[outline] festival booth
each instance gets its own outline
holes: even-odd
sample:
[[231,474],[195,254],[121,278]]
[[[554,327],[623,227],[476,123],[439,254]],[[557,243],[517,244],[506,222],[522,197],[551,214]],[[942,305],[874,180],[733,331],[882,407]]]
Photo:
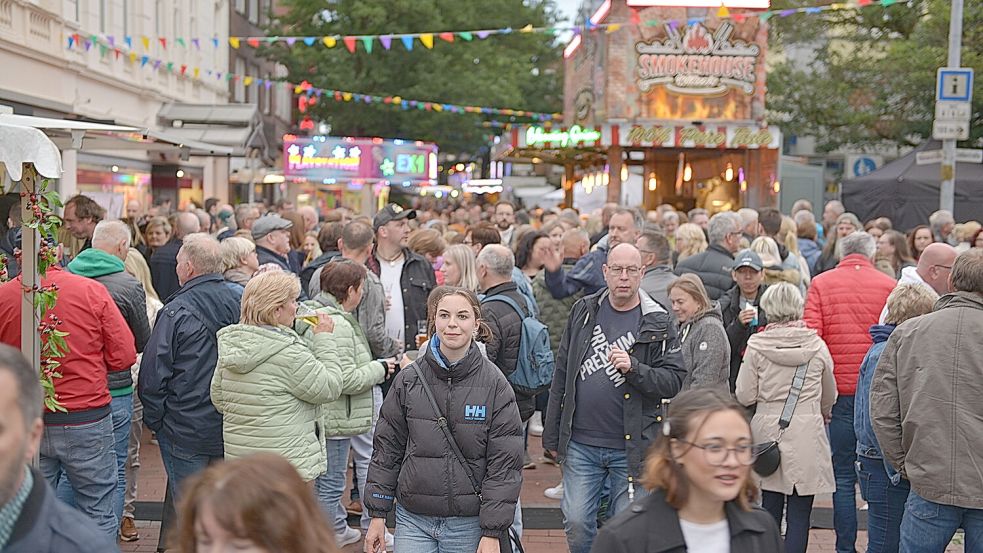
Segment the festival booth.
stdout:
[[358,209],[361,213],[372,214],[387,202],[391,193],[416,194],[419,190],[434,187],[437,183],[438,164],[437,159],[438,148],[435,144],[418,141],[394,139],[321,136],[303,137],[288,134],[284,136],[284,179],[297,185],[299,205],[314,205],[323,211],[342,205]]
[[511,142],[500,159],[523,159],[564,165],[565,205],[573,205],[575,190],[582,200],[591,195],[603,196],[582,203],[594,205],[607,201],[653,208],[664,202],[683,210],[701,206],[712,212],[776,205],[780,184],[778,171],[782,133],[765,122],[765,55],[767,47],[767,23],[754,15],[769,6],[768,0],[603,0],[581,32],[576,33],[565,50],[564,126],[520,126],[511,129]]

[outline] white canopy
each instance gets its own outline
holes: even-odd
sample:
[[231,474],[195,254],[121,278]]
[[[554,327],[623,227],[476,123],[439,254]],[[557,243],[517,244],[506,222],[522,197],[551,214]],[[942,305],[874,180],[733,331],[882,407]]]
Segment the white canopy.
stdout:
[[41,131],[35,128],[6,124],[0,121],[0,164],[4,164],[13,181],[20,181],[22,176],[23,163],[33,163],[38,173],[45,177],[52,178],[60,178],[62,174],[61,155],[56,145]]

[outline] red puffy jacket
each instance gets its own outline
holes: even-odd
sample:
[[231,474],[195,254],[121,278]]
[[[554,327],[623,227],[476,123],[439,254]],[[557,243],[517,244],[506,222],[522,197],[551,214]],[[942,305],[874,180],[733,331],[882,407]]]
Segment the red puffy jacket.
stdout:
[[809,327],[814,329],[826,343],[834,360],[834,373],[838,394],[851,396],[855,394],[860,366],[872,343],[868,328],[878,323],[880,313],[896,283],[893,279],[875,268],[869,259],[860,254],[849,254],[834,269],[814,277],[809,289],[805,307],[804,320]]

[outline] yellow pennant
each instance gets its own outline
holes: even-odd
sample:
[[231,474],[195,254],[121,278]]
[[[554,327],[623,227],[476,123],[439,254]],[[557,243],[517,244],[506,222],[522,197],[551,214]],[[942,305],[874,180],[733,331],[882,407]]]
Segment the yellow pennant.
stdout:
[[432,49],[434,43],[433,34],[430,33],[420,34],[420,40],[427,49]]
[[337,45],[337,40],[333,37],[328,36],[323,38],[322,41],[327,48],[333,48]]
[[253,77],[249,76],[245,76],[247,77],[244,77],[243,82],[244,86],[249,86],[251,85],[253,81]]
[[533,28],[532,24],[528,24],[521,29],[520,28],[520,32],[527,33],[533,32]]
[[342,96],[343,96],[343,100],[347,102],[352,100],[352,94],[348,92],[344,92]]
[[141,36],[141,40],[144,50],[149,50],[150,41],[149,37],[145,36]]
[[136,61],[137,57],[136,53],[131,51],[129,54],[129,59],[130,63],[134,63]]
[[612,24],[607,27],[606,32],[609,33],[613,33],[617,31],[621,28],[621,24]]
[[239,49],[240,47],[240,39],[237,37],[230,37],[229,40],[230,45],[235,49]]
[[195,79],[198,79],[200,74],[200,68],[196,67],[194,68],[193,69],[193,75]]

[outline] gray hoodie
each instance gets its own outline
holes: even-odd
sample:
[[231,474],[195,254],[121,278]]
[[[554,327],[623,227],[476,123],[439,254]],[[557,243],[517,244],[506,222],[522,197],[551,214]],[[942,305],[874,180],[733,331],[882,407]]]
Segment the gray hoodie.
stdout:
[[729,378],[730,346],[723,324],[719,303],[713,301],[710,310],[694,320],[682,324],[679,333],[685,365],[688,373],[682,384],[682,390],[714,386],[729,390]]

